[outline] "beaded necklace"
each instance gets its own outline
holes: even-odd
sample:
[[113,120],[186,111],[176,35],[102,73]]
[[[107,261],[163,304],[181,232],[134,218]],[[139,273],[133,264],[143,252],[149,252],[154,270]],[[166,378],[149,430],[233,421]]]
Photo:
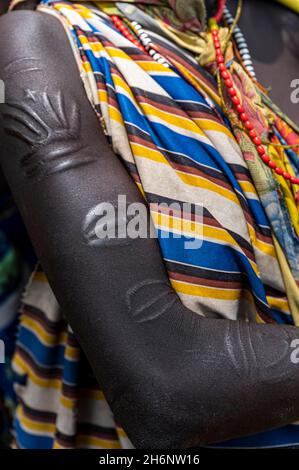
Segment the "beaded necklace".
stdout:
[[[210,20],[209,24],[215,50],[218,69],[221,77],[239,117],[243,124],[256,148],[259,155],[262,160],[267,166],[292,184],[299,185],[299,178],[293,176],[277,165],[266,152],[261,139],[254,127],[243,107],[240,100],[237,95],[237,92],[234,86],[229,72],[226,66],[218,33],[219,29],[218,23],[224,14],[226,5],[226,0],[218,0],[218,5],[216,13]],[[118,30],[141,51],[149,54],[153,59],[167,67],[171,67],[169,63],[156,49],[150,38],[140,25],[135,21],[127,22],[128,26],[125,23],[118,15],[111,15],[111,19]]]
[[131,30],[135,33],[136,38],[122,20],[116,15],[111,15],[111,19],[118,30],[129,40],[137,47],[143,52],[148,53],[153,59],[159,63],[163,64],[164,66],[169,67],[170,65],[166,59],[156,50],[151,40],[147,34],[143,29],[136,21],[128,22]]
[[[241,57],[242,62],[249,73],[255,80],[256,76],[251,56],[246,40],[241,30],[237,24],[233,31],[233,37]],[[230,27],[234,24],[234,19],[227,7],[225,7],[223,17],[228,26]]]
[[299,185],[299,178],[291,175],[282,168],[276,165],[276,164],[267,153],[258,134],[244,109],[238,96],[230,75],[225,63],[218,32],[219,28],[215,18],[210,19],[210,28],[213,39],[214,49],[215,47],[217,65],[222,79],[234,106],[239,116],[239,118],[243,123],[262,160],[267,166],[292,184]]

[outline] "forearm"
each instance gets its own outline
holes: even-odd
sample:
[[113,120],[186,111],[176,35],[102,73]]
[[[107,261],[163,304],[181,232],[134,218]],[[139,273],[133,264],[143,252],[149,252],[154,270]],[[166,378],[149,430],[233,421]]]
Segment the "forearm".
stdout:
[[[179,447],[220,440],[257,432],[299,419],[299,366],[291,361],[291,341],[299,336],[295,328],[266,326],[227,321],[203,319],[185,308],[169,285],[156,239],[119,239],[101,240],[93,234],[98,220],[93,209],[104,203],[116,204],[118,195],[125,195],[128,203],[144,201],[122,165],[107,144],[93,110],[87,101],[65,33],[54,18],[35,13],[14,13],[0,23],[4,43],[0,63],[6,83],[6,105],[2,106],[1,163],[32,240],[55,294],[78,338],[118,421],[122,424],[137,447]],[[22,42],[27,45],[26,61],[17,40],[12,41],[11,31],[21,29],[20,21],[26,21],[26,29],[22,30]],[[55,132],[57,116],[66,135]],[[47,138],[43,138],[42,122],[48,125]],[[24,111],[27,116],[27,126],[21,123]],[[78,138],[72,138],[74,130]]]

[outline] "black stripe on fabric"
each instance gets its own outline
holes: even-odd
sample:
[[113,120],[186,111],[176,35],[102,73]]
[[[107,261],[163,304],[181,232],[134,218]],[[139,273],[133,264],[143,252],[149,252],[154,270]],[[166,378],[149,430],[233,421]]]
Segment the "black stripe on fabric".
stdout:
[[43,325],[48,332],[59,333],[63,332],[67,330],[67,323],[64,318],[57,321],[51,321],[42,310],[32,305],[25,302],[22,306],[21,315],[24,315],[26,318],[27,311],[30,315],[29,316],[34,318],[39,323]]
[[[233,231],[221,226],[217,220],[207,209],[203,207],[203,218],[209,218],[217,223],[214,225],[227,231],[232,237],[240,247],[242,249],[248,251],[252,255],[252,259],[254,259],[254,252],[252,247],[249,242],[242,237],[238,234]],[[182,204],[182,209],[184,209],[183,202],[181,201],[175,201],[175,200],[159,196],[152,193],[146,193],[148,202],[150,203],[154,203],[158,204],[167,203],[168,205],[176,203]],[[187,203],[190,208],[191,214],[195,214],[196,206],[195,204],[191,204]],[[205,224],[208,225],[210,224]]]
[[171,108],[176,109],[176,102],[170,97],[163,95],[151,92],[147,90],[138,88],[139,87],[130,87],[134,95],[136,96],[138,95],[148,99],[154,103],[158,104],[156,105],[162,104]]
[[68,447],[74,447],[76,446],[77,431],[77,430],[74,431],[76,434],[72,435],[67,435],[63,433],[60,430],[56,430],[55,437],[56,440],[64,445]]
[[61,380],[63,371],[63,365],[57,366],[49,365],[51,366],[44,366],[37,364],[35,356],[29,352],[24,344],[19,341],[18,340],[16,348],[16,352],[22,357],[25,362],[29,364],[29,365],[39,377],[46,379],[56,379]]
[[247,251],[252,254],[252,259],[255,260],[254,251],[252,246],[250,243],[237,233],[231,230],[227,229],[226,229],[227,231],[241,248]]
[[127,133],[137,137],[150,143],[151,144],[153,144],[153,141],[150,135],[145,131],[133,124],[134,123],[125,122]]
[[156,36],[149,31],[146,31],[153,43],[164,47],[162,48],[171,52],[175,55],[179,57],[192,69],[200,76],[206,81],[210,83],[212,88],[214,88],[216,93],[217,87],[216,82],[212,76],[202,67],[195,61],[194,61],[178,47],[175,47],[171,45],[170,41],[166,40],[160,36]]
[[213,121],[219,122],[219,123],[223,124],[216,115],[214,111],[206,104],[201,103],[192,101],[184,100],[175,100],[176,103],[179,104],[182,109],[188,114],[191,112],[197,112],[204,115],[201,117],[208,119],[213,118]]
[[98,425],[92,423],[84,422],[80,422],[80,420],[77,424],[77,435],[92,435],[96,437],[109,439],[118,440],[118,436],[116,431],[115,428],[109,428]]
[[273,287],[268,285],[269,284],[264,284],[265,289],[267,296],[270,296],[276,298],[286,297],[286,293],[278,290]]
[[213,115],[217,119],[214,115],[214,111],[207,105],[200,103],[176,100],[172,98],[162,95],[151,92],[147,90],[141,89],[137,87],[130,87],[135,96],[140,96],[144,97],[155,103],[159,108],[159,104],[162,104],[171,108],[174,110],[174,114],[177,107],[178,107],[187,114],[188,111],[196,111],[200,113],[209,114]]
[[243,273],[239,272],[227,272],[208,269],[201,267],[195,266],[191,266],[187,264],[182,264],[174,261],[170,261],[166,260],[165,263],[168,271],[184,275],[189,276],[206,279],[210,279],[219,281],[232,282],[246,282],[247,277]]
[[[23,398],[19,397],[19,401],[22,406],[23,409],[25,414],[34,421],[38,420],[39,421],[46,423],[55,423],[57,418],[57,414],[49,411],[41,410],[34,409],[26,404],[22,399]],[[44,405],[47,406],[47,403]]]
[[[176,200],[157,194],[146,192],[148,202],[151,203],[159,205],[160,204],[165,203],[169,205],[175,203],[183,204],[184,203],[188,204],[191,210],[191,213],[194,214],[197,209],[198,205],[200,202],[199,200],[198,204],[197,204],[186,201],[176,199]],[[216,223],[216,227],[220,227],[223,228],[218,222],[208,209],[204,206],[202,206],[202,212],[203,218],[208,218],[215,221]]]
[[127,170],[129,174],[133,179],[134,181],[138,180],[136,181],[140,182],[140,179],[138,171],[136,165],[130,162],[125,161],[121,160],[121,162],[124,166],[126,170]]
[[234,174],[238,174],[237,173],[246,175],[250,181],[251,183],[252,181],[251,175],[247,167],[242,166],[238,164],[236,164],[228,163],[229,167],[230,167]]
[[250,209],[249,203],[243,194],[241,197],[240,193],[236,193],[241,207],[243,211],[247,216],[247,218],[249,218],[254,230],[258,236],[260,233],[260,235],[268,238],[271,239],[271,244],[272,242],[272,232],[270,228],[268,227],[260,226],[257,222]]
[[149,56],[143,52],[136,46],[132,44],[132,46],[128,47],[121,47],[120,49],[130,57],[132,56],[132,55],[136,57],[136,60],[139,60],[143,58],[148,59],[148,61],[152,61],[153,59]]
[[204,165],[194,160],[190,157],[183,155],[179,153],[175,153],[161,147],[157,147],[164,155],[168,161],[177,164],[182,165],[186,168],[186,172],[188,172],[188,167],[195,169],[200,170],[204,175],[209,176],[219,181],[221,181],[229,185],[229,182],[225,174],[222,172],[212,168]]
[[[65,397],[72,399],[76,398],[78,394],[78,389],[76,384],[72,385],[66,384],[63,380],[62,385],[62,392]],[[77,362],[78,366],[80,366],[80,362]]]
[[[191,214],[195,215],[197,212],[198,205],[197,205],[193,203],[189,203],[188,201],[176,200],[156,194],[147,192],[146,195],[148,203],[157,204],[157,205],[164,204],[172,205],[173,204],[177,204],[181,205],[182,209],[184,208],[183,204],[187,204]],[[203,206],[203,216],[205,216],[205,209]]]

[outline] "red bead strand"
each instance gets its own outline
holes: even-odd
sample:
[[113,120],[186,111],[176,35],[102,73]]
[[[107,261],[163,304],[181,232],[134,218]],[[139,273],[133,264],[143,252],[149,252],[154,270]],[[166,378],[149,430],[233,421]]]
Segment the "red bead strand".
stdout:
[[218,0],[218,3],[217,10],[213,18],[216,22],[220,22],[223,15],[226,3],[226,0]]
[[122,20],[116,15],[111,15],[110,17],[117,29],[130,41],[139,49],[143,52],[146,52],[146,50],[143,46],[133,35],[129,30]]
[[271,160],[270,156],[266,154],[266,152],[262,144],[262,142],[256,131],[252,122],[251,122],[242,105],[235,89],[228,70],[225,63],[220,43],[217,25],[212,25],[211,30],[214,45],[216,53],[216,59],[221,76],[224,81],[225,85],[235,107],[240,119],[244,124],[245,128],[249,131],[249,135],[257,150],[263,162],[277,174],[281,176],[286,180],[293,184],[299,184],[299,178],[290,175],[289,173],[285,172],[283,168],[277,166],[275,162]]

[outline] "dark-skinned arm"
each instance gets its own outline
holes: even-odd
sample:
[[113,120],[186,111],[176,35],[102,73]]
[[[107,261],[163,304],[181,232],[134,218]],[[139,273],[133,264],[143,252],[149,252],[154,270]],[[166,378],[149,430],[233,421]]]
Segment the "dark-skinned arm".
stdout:
[[[83,348],[118,422],[122,425],[135,446],[141,448],[179,448],[243,436],[284,425],[299,419],[299,365],[291,361],[292,341],[299,337],[298,331],[295,327],[272,326],[203,318],[185,308],[169,284],[157,241],[153,239],[96,240],[93,231],[98,221],[94,208],[104,202],[116,203],[119,194],[126,195],[127,202],[143,202],[142,196],[119,160],[113,153],[100,129],[98,120],[86,97],[65,31],[56,19],[43,13],[31,12],[14,12],[0,18],[1,45],[0,56],[0,72],[6,84],[6,103],[1,106],[0,162],[35,248],[55,294]],[[24,126],[24,112],[27,118]]]

